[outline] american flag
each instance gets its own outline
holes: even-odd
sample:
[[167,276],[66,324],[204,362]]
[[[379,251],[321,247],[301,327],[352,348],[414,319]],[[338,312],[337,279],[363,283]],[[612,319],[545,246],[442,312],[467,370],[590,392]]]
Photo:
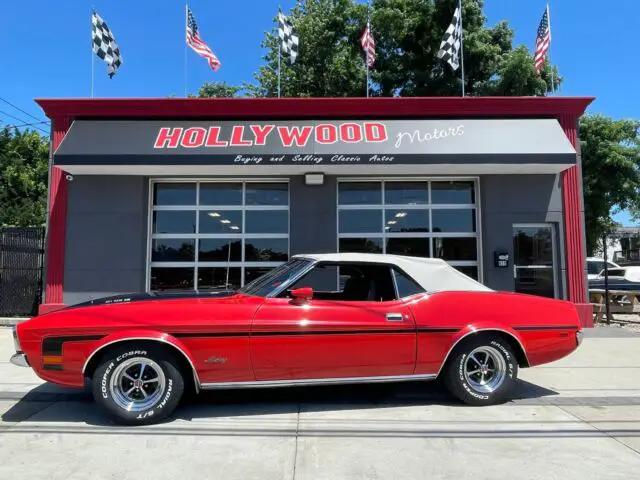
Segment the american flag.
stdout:
[[545,56],[549,49],[551,38],[551,34],[549,18],[549,9],[547,4],[547,6],[541,20],[537,31],[536,40],[536,44],[534,58],[537,73],[540,73],[545,62]]
[[187,15],[186,36],[186,43],[200,56],[206,58],[210,67],[215,71],[221,66],[221,62],[219,60],[206,43],[199,37],[198,28],[194,17],[188,6],[186,8]]
[[366,54],[366,63],[368,67],[373,67],[375,60],[375,41],[368,22],[366,28],[361,38],[361,44]]

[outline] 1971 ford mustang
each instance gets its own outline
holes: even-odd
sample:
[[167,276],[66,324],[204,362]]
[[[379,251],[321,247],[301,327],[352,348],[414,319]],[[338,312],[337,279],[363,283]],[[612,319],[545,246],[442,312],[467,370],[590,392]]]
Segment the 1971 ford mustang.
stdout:
[[564,358],[579,346],[582,336],[577,309],[567,301],[491,290],[441,260],[389,255],[345,254],[299,255],[236,291],[153,293],[114,296],[74,305],[21,322],[14,332],[17,353],[10,359],[14,364],[31,367],[40,378],[62,386],[83,388],[90,383],[95,400],[115,421],[127,424],[148,424],[167,417],[177,406],[185,390],[241,388],[443,379],[450,393],[469,405],[491,405],[507,400],[520,368],[531,367]]

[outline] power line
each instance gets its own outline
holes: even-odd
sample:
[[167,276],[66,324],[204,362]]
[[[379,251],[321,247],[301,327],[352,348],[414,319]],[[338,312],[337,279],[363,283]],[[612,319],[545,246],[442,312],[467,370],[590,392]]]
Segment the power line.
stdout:
[[5,99],[1,97],[0,96],[0,101],[2,101],[7,104],[11,106],[15,109],[38,121],[41,121],[41,119],[34,116],[17,106]]
[[[13,119],[17,120],[22,123],[29,123],[27,122],[26,122],[22,119],[12,115],[0,110],[0,114],[4,115]],[[36,126],[35,128],[46,134],[48,134],[50,133],[41,128]]]

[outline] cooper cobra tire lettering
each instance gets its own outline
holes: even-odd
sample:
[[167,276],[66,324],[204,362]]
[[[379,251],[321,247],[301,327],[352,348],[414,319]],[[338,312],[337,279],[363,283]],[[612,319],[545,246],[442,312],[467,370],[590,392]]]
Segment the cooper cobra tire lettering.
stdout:
[[[491,333],[469,336],[459,344],[444,368],[442,373],[445,386],[457,398],[470,405],[490,405],[500,403],[504,401],[513,384],[514,379],[517,378],[517,362],[511,346],[496,335]],[[506,368],[504,381],[490,392],[477,391],[470,385],[465,376],[465,368],[469,353],[474,349],[483,346],[490,346],[497,350],[504,360]]]
[[[178,366],[179,364],[174,354],[168,349],[161,346],[146,349],[134,348],[119,348],[115,347],[106,352],[101,362],[96,369],[93,376],[93,384],[94,400],[110,417],[118,423],[129,425],[140,425],[156,423],[171,414],[178,404],[184,392],[184,384],[183,375]],[[164,390],[158,401],[144,410],[126,409],[119,405],[111,395],[111,378],[117,365],[127,360],[136,357],[145,357],[151,360],[161,368],[166,378]]]

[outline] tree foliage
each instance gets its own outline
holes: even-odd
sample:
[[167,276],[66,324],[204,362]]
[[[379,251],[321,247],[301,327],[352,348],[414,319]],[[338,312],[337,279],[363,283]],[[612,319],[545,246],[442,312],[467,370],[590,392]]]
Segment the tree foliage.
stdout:
[[[437,56],[442,38],[457,5],[457,0],[372,0],[371,22],[376,42],[376,64],[370,71],[372,96],[437,96],[461,94],[460,68],[455,72]],[[367,22],[367,5],[355,0],[299,0],[288,15],[300,39],[299,56],[292,66],[284,55],[280,59],[281,96],[287,97],[366,96],[366,69],[360,38]],[[505,21],[489,28],[483,12],[484,0],[463,0],[465,91],[466,95],[542,95],[551,90],[551,78],[557,88],[561,81],[556,68],[549,65],[538,76],[531,54],[524,45],[514,47],[512,30]],[[274,29],[266,33],[262,45],[266,50],[263,64],[256,73],[254,83],[244,85],[247,95],[260,97],[277,96],[278,88],[279,40],[274,17]],[[231,92],[223,87],[211,90],[201,89],[200,96],[222,96],[209,93]]]
[[229,98],[236,97],[243,89],[243,87],[231,85],[226,82],[205,82],[200,88],[197,95],[188,95],[191,97],[216,98]]
[[45,221],[49,149],[49,141],[36,132],[29,130],[23,132],[10,128],[4,128],[0,133],[0,226],[36,226],[43,225]]
[[611,232],[615,226],[610,213],[616,209],[623,210],[640,211],[640,122],[633,120],[616,120],[600,115],[586,115],[581,119],[579,132],[581,145],[587,248],[589,255],[594,253],[603,234]]

